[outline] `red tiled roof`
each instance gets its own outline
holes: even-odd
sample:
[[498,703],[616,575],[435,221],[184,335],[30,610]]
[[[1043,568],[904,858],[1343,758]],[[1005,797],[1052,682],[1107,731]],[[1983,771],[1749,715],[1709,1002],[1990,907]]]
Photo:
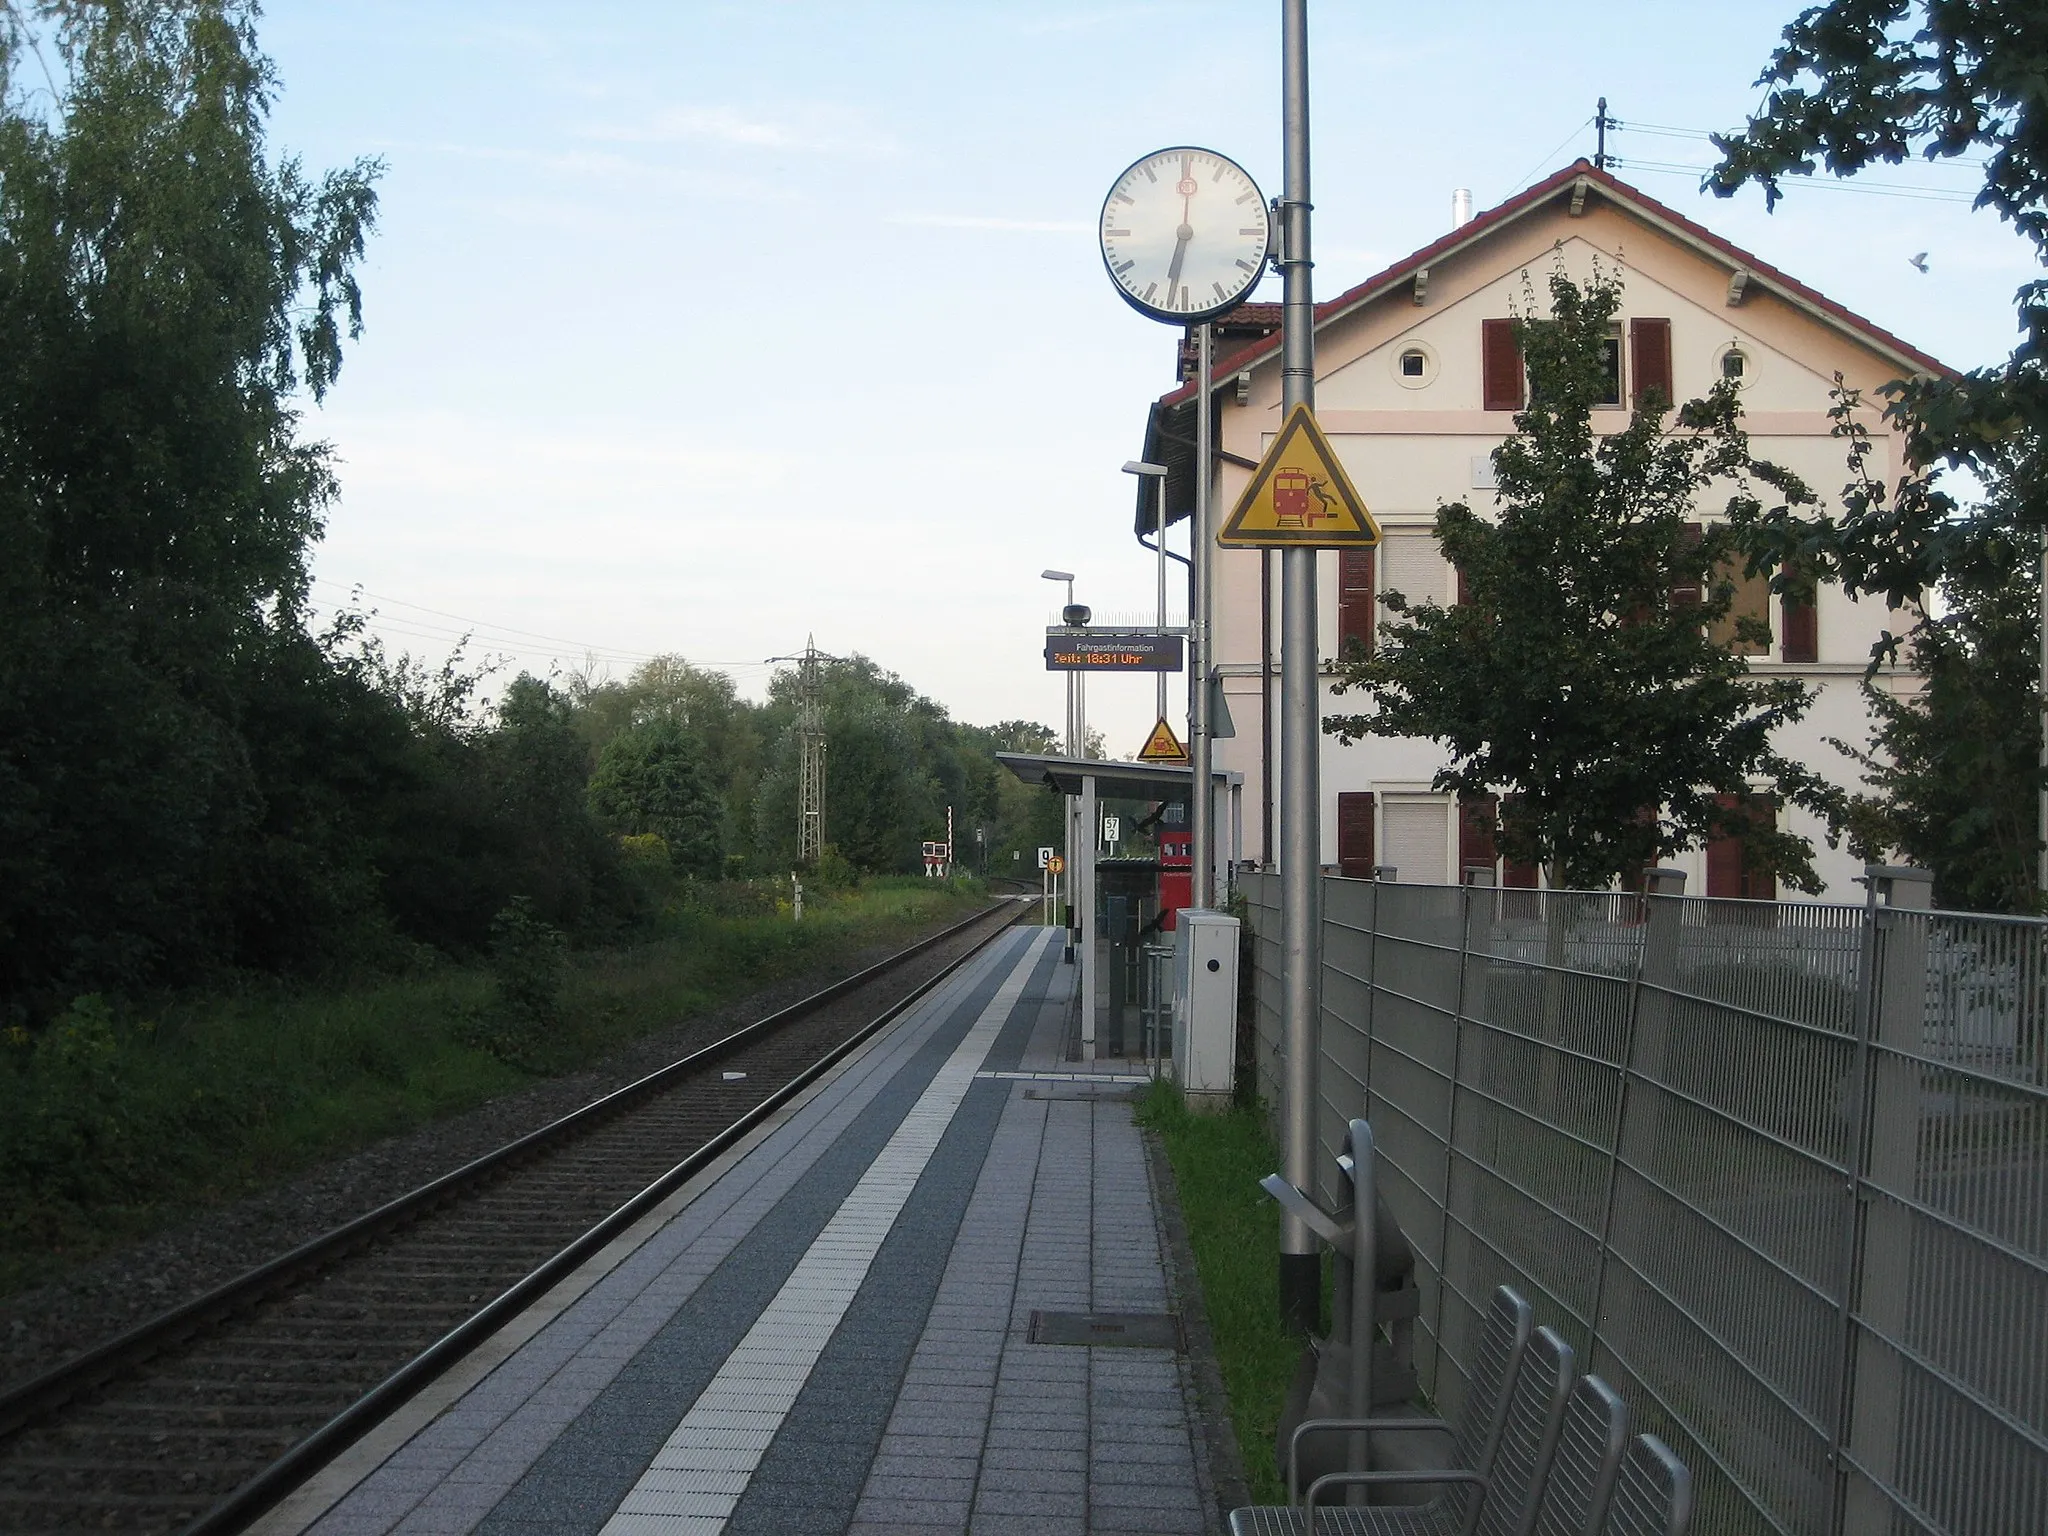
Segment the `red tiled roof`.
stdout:
[[[1615,203],[1669,224],[1682,236],[1713,251],[1760,283],[1819,310],[1923,371],[1951,375],[1953,371],[1933,357],[1749,253],[1586,160],[1581,159],[1315,308],[1317,327],[1382,292],[1453,249],[1464,246],[1550,200],[1582,177]],[[1219,379],[1278,351],[1282,340],[1277,332],[1247,344],[1214,362]],[[1161,408],[1180,405],[1193,397],[1196,386],[1192,380],[1158,399]],[[1218,324],[1250,311],[1279,310],[1279,305],[1243,305]],[[1253,323],[1267,323],[1262,313]]]

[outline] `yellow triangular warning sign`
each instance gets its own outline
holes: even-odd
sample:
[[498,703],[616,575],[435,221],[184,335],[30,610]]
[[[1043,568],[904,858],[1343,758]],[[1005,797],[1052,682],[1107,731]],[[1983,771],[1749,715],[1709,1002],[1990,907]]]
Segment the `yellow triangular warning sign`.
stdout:
[[1156,724],[1138,755],[1138,761],[1148,762],[1187,763],[1189,759],[1188,754],[1166,720],[1162,718]]
[[1307,405],[1296,405],[1216,537],[1221,546],[1259,548],[1282,547],[1341,548],[1374,547],[1380,540],[1379,528],[1346,475]]

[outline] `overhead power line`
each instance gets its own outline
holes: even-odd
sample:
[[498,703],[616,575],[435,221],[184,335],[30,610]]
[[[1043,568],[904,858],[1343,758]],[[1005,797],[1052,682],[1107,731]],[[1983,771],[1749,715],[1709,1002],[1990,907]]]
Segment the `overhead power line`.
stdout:
[[[375,614],[377,627],[388,632],[448,643],[468,638],[493,649],[521,655],[555,657],[569,653],[622,663],[639,663],[679,654],[674,652],[652,652],[533,631],[423,605],[355,585],[315,577],[315,586],[368,598],[409,611],[398,615]],[[680,657],[689,665],[710,669],[755,671],[766,665],[756,658],[720,660]],[[453,621],[461,629],[450,629],[414,614]],[[346,604],[330,601],[326,606],[339,612]]]
[[1518,193],[1533,183],[1560,153],[1568,147],[1576,136],[1594,122],[1594,117],[1590,116],[1573,127],[1558,143],[1537,162],[1535,166],[1511,187],[1509,197]]
[[[1909,186],[1905,184],[1815,177],[1796,179],[1798,187],[1913,200],[1942,202],[1967,205],[1974,202],[1976,193],[1957,189]],[[1697,179],[1703,178],[1712,167],[1706,165],[1641,159],[1633,157],[1609,156],[1610,164],[1619,168],[1656,174],[1685,175]]]
[[[1717,132],[1724,134],[1739,133],[1740,129],[1708,130],[1661,124],[1651,124],[1632,119],[1609,118],[1609,126],[1619,131],[1634,132],[1706,142]],[[1966,156],[1952,156],[1916,161],[1935,169],[1959,168],[1981,170],[1989,163],[1985,159]]]

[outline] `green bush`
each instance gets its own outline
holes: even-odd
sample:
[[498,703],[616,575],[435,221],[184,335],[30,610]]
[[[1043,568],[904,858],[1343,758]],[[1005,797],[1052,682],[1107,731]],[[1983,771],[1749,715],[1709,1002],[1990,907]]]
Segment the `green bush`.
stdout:
[[529,897],[516,897],[492,919],[488,967],[493,988],[490,1003],[466,1033],[465,1041],[514,1066],[538,1067],[541,1053],[564,1022],[563,995],[568,975],[568,943],[562,931],[539,918]]

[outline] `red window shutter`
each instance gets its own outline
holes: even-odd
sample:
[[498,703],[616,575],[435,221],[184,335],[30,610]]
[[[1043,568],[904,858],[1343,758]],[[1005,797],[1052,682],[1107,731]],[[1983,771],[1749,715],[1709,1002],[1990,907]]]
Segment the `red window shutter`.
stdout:
[[[1704,600],[1700,582],[1689,583],[1677,582],[1672,585],[1669,591],[1669,603],[1672,608],[1699,604]],[[1683,528],[1681,539],[1681,549],[1688,554],[1699,544],[1704,534],[1704,526],[1699,523],[1686,523]]]
[[1733,899],[1742,896],[1742,847],[1740,837],[1718,837],[1709,841],[1706,851],[1706,895],[1715,898]]
[[1373,650],[1376,615],[1374,610],[1375,584],[1374,549],[1346,549],[1339,552],[1339,650],[1347,650],[1354,639],[1369,656]]
[[1667,408],[1674,403],[1671,343],[1671,321],[1663,318],[1632,319],[1629,324],[1630,364],[1633,403],[1639,410],[1653,391],[1659,396]]
[[[1707,896],[1720,898],[1771,901],[1778,899],[1775,878],[1768,874],[1747,870],[1743,837],[1737,834],[1711,839],[1706,848]],[[1771,795],[1754,795],[1746,798],[1745,805],[1759,826],[1767,827],[1775,823],[1776,801]],[[1724,795],[1716,798],[1723,807],[1732,808],[1737,803],[1735,797]]]
[[1339,874],[1347,878],[1370,878],[1376,861],[1374,839],[1374,796],[1372,792],[1340,792],[1337,797]]
[[1809,663],[1818,661],[1818,637],[1816,595],[1809,583],[1803,591],[1787,591],[1780,598],[1781,659],[1787,663],[1798,662]]
[[[1534,864],[1505,860],[1502,869],[1502,885],[1511,888],[1536,889],[1540,886],[1540,869]],[[1517,797],[1510,796],[1501,810],[1502,820],[1511,814]]]
[[1514,321],[1505,319],[1482,320],[1483,409],[1490,411],[1520,411],[1524,403],[1524,381],[1523,362],[1513,331]]
[[1454,567],[1455,583],[1455,603],[1461,606],[1469,603],[1468,587],[1466,574],[1461,567]]
[[[1742,874],[1742,888],[1745,898],[1758,901],[1775,901],[1777,897],[1775,877],[1770,874],[1745,868]],[[1762,828],[1768,829],[1775,826],[1777,811],[1776,797],[1768,794],[1759,794],[1748,797],[1748,805],[1754,821]]]
[[1458,876],[1462,884],[1465,868],[1476,864],[1492,870],[1497,860],[1494,830],[1497,803],[1493,796],[1480,797],[1460,797]]

